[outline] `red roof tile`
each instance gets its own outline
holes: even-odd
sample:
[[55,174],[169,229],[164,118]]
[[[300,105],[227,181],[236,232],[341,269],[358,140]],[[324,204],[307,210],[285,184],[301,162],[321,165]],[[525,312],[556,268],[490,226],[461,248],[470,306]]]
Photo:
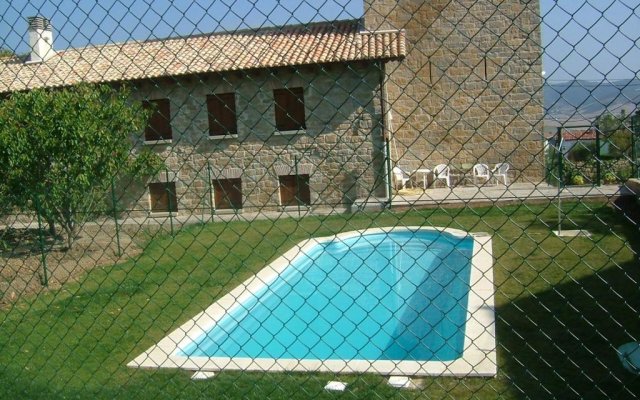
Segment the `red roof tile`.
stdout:
[[199,36],[96,46],[60,51],[45,62],[29,64],[16,59],[0,60],[0,92],[16,91],[35,88],[64,86],[84,82],[106,82],[152,78],[190,74],[313,64],[367,60],[401,59],[406,54],[404,30],[371,32],[360,31],[360,20],[349,20],[294,26],[228,33],[217,33]]
[[596,133],[595,129],[588,129],[586,130],[566,130],[562,133],[564,141],[581,140],[596,140]]

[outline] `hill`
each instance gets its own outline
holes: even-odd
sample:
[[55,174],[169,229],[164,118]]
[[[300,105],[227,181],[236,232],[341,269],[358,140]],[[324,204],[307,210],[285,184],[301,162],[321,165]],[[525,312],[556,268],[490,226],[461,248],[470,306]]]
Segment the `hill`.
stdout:
[[640,104],[640,79],[635,79],[597,82],[593,81],[578,80],[563,82],[546,83],[544,87],[545,129],[554,127],[564,124],[572,125],[589,124],[598,116],[607,111],[617,115],[624,109],[628,113],[636,112],[636,104]]

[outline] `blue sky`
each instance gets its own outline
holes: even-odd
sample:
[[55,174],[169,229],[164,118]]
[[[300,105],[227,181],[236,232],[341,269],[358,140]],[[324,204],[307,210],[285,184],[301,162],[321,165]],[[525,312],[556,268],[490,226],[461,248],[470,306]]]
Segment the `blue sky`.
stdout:
[[[26,17],[37,14],[49,17],[54,27],[55,48],[126,41],[133,38],[139,40],[205,33],[220,29],[229,29],[300,23],[322,20],[357,18],[363,14],[362,0],[193,0],[119,0],[56,0],[12,1],[0,0],[0,47],[9,48],[21,53],[27,52],[26,35]],[[635,0],[540,0],[543,19],[542,32],[545,49],[544,66],[547,80],[560,81],[576,78],[592,80],[637,78],[640,70],[640,2]]]
[[542,36],[545,49],[544,66],[547,79],[555,81],[576,78],[592,80],[640,78],[640,0],[589,0],[585,1],[571,0],[541,0],[541,13],[543,17]]
[[362,15],[362,1],[348,0],[205,0],[102,0],[98,1],[80,0],[55,0],[15,1],[10,3],[0,0],[0,46],[23,52],[28,51],[26,40],[27,17],[38,14],[50,19],[54,28],[54,39],[56,48],[65,48],[71,45],[79,47],[92,43],[122,42],[132,39],[140,40],[207,33],[221,29],[256,28],[265,25],[280,25],[325,20],[356,18]]

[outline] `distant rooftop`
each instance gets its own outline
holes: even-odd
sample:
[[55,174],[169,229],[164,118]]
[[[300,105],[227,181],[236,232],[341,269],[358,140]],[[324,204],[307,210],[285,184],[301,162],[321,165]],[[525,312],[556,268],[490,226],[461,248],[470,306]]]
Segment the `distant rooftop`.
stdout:
[[[564,141],[585,140],[596,140],[596,131],[593,127],[588,129],[576,130],[562,130],[562,138]],[[545,135],[547,139],[552,139],[552,140],[557,138],[557,133],[549,132]]]
[[406,55],[404,30],[371,32],[361,30],[361,20],[346,20],[284,27],[242,31],[138,42],[138,41],[68,49],[58,52],[43,63],[28,63],[16,58],[0,58],[0,92],[10,92],[45,87],[60,87],[85,82],[97,83],[144,79],[202,73],[355,61],[400,59]]

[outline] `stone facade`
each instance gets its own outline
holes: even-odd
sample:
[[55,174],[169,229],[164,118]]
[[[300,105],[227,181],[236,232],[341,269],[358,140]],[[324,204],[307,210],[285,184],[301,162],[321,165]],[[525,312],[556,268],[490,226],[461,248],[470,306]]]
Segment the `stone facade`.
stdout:
[[[150,214],[150,201],[147,186],[149,182],[175,181],[179,213],[201,213],[216,212],[212,194],[211,179],[240,178],[242,183],[242,210],[281,210],[278,175],[308,175],[311,200],[310,208],[348,208],[356,199],[373,195],[384,196],[384,150],[382,131],[380,86],[382,70],[378,62],[359,62],[200,75],[134,82],[134,101],[165,98],[170,100],[172,134],[171,143],[145,144],[142,136],[134,137],[136,151],[146,148],[160,154],[168,169],[139,183],[121,182],[119,193],[121,210],[134,210],[133,215]],[[306,130],[292,134],[279,134],[275,124],[274,89],[303,87]],[[238,135],[230,138],[210,138],[206,96],[213,93],[235,93]]]
[[394,138],[391,147],[391,158],[407,170],[447,163],[455,165],[507,162],[516,170],[520,181],[539,182],[543,175],[543,81],[541,73],[542,51],[540,28],[539,2],[516,0],[499,1],[489,0],[365,0],[365,25],[368,30],[405,29],[407,39],[407,59],[386,64],[388,101],[391,109],[390,128]]
[[[179,212],[217,212],[212,193],[212,179],[240,178],[242,182],[242,209],[254,211],[282,209],[278,176],[296,174],[309,175],[310,208],[347,208],[358,198],[386,195],[384,134],[389,132],[391,160],[405,169],[432,168],[441,162],[467,168],[476,163],[494,164],[508,162],[516,172],[516,180],[540,183],[544,172],[542,129],[543,113],[539,1],[447,0],[365,0],[364,26],[372,31],[405,29],[408,55],[400,61],[321,64],[290,68],[262,69],[137,81],[136,100],[166,98],[171,102],[172,143],[151,145],[138,143],[136,148],[148,147],[166,160],[168,170],[137,185],[123,185],[123,207],[149,214],[148,182],[175,181]],[[300,87],[304,90],[306,131],[280,136],[275,126],[273,89]],[[206,94],[235,92],[238,129],[237,138],[209,139]]]

